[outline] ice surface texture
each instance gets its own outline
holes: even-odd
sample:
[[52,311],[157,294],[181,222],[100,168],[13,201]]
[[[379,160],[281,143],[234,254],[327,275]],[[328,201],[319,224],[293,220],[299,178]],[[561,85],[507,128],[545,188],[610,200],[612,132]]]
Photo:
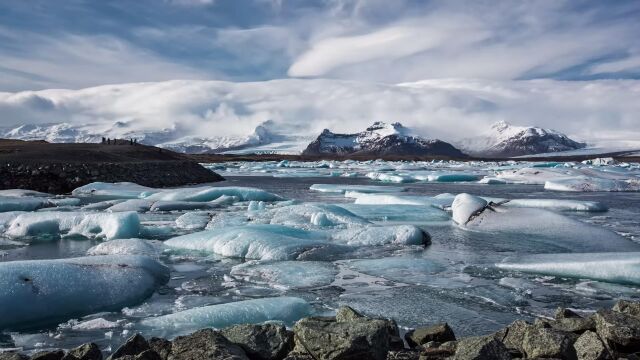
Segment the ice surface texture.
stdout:
[[34,211],[41,208],[54,205],[54,204],[49,201],[45,198],[37,197],[28,197],[6,196],[0,195],[0,212],[19,211]]
[[117,239],[115,240],[107,241],[99,244],[87,250],[87,255],[143,255],[155,258],[158,258],[161,254],[164,247],[162,242],[154,240],[132,239]]
[[283,290],[291,289],[317,287],[330,284],[334,279],[338,272],[334,265],[330,262],[310,261],[284,261],[265,263],[251,261],[233,267],[231,271],[232,276],[259,284],[264,284]]
[[357,185],[335,184],[314,184],[310,186],[310,190],[321,192],[332,193],[343,193],[343,194],[347,191],[356,191],[362,193],[385,193],[402,192],[406,190],[404,187],[390,186]]
[[81,316],[102,311],[117,311],[126,306],[135,305],[150,296],[157,287],[166,283],[169,279],[169,269],[149,257],[120,255],[118,256],[97,256],[65,259],[16,261],[0,263],[0,283],[3,284],[0,294],[0,329],[31,327],[63,321],[72,317]]

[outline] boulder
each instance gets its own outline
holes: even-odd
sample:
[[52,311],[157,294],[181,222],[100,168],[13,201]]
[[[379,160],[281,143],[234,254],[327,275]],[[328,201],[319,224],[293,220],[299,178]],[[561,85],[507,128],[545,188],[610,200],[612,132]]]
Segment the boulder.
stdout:
[[612,358],[608,351],[596,333],[592,331],[586,331],[578,338],[574,344],[578,360],[608,360],[612,359]]
[[80,346],[70,350],[63,358],[63,360],[102,360],[103,358],[102,354],[98,346],[94,343],[87,343]]
[[22,354],[13,352],[2,352],[4,353],[0,353],[0,360],[27,360],[30,358]]
[[293,347],[293,334],[287,330],[285,326],[272,324],[258,325],[245,324],[230,327],[222,330],[222,334],[229,340],[242,347],[249,358],[253,360],[270,360],[283,359]]
[[558,307],[555,311],[555,319],[557,320],[571,318],[583,318],[580,315],[572,310],[562,307]]
[[168,358],[170,360],[210,360],[214,359],[219,360],[249,360],[242,348],[228,340],[221,334],[211,329],[203,329],[186,336],[177,337],[173,342],[171,352]]
[[481,336],[475,337],[465,338],[457,342],[456,351],[453,357],[454,360],[508,360],[512,358],[508,350],[504,344],[493,336]]
[[136,334],[131,337],[113,353],[108,358],[108,360],[117,359],[121,358],[127,355],[131,355],[135,356],[145,351],[150,349],[149,345],[147,341],[141,334]]
[[447,323],[441,323],[431,326],[418,328],[409,332],[405,335],[405,339],[410,346],[413,347],[420,346],[432,341],[443,343],[449,341],[455,341],[456,339],[454,332]]
[[595,320],[597,333],[609,350],[622,353],[631,353],[640,351],[640,319],[631,316],[624,313],[608,310],[600,310],[595,315]]
[[45,351],[36,353],[29,358],[32,360],[61,360],[64,356],[65,355],[64,351],[60,350],[54,350],[52,351]]
[[172,346],[171,342],[165,339],[154,337],[152,337],[148,342],[150,348],[158,354],[161,360],[167,360],[171,351]]
[[613,306],[613,311],[623,313],[640,319],[640,302],[636,302],[624,300],[620,300]]
[[420,356],[420,352],[413,350],[398,350],[396,351],[390,351],[387,356],[387,360],[419,360],[421,355]]
[[517,320],[505,328],[501,330],[494,334],[494,337],[502,342],[509,349],[511,354],[518,356],[522,356],[524,354],[523,345],[525,335],[528,329],[534,325],[522,320]]
[[538,326],[532,326],[527,328],[523,339],[522,348],[525,355],[529,358],[547,358],[568,359],[573,360],[577,358],[575,350],[572,345],[574,340],[569,334],[555,329]]

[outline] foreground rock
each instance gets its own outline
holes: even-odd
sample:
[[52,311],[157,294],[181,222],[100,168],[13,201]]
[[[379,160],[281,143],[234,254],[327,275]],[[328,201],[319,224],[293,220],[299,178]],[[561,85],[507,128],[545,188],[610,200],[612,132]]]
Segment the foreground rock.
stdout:
[[293,333],[287,330],[284,326],[271,324],[259,325],[244,324],[230,327],[222,330],[222,334],[228,339],[241,347],[252,360],[270,360],[283,359],[293,348]]

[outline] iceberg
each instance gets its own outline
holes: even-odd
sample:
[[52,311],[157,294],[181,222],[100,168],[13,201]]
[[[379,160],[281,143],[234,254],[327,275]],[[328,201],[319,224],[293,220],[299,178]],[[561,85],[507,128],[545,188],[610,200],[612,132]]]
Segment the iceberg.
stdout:
[[562,211],[573,211],[596,212],[604,212],[609,209],[603,204],[598,202],[591,201],[567,200],[563,199],[511,199],[501,205],[508,207],[524,207],[541,208]]
[[451,206],[453,220],[460,225],[466,225],[473,217],[478,215],[486,209],[489,204],[485,199],[465,193],[461,193],[455,197]]
[[415,205],[432,206],[433,202],[433,198],[428,196],[399,195],[385,194],[366,194],[355,192],[348,192],[345,193],[345,197],[351,198],[355,198],[355,204],[374,204],[378,205],[383,204],[394,204]]
[[3,190],[0,190],[0,196],[15,197],[50,197],[53,195],[46,193],[40,192],[32,190],[22,189],[7,189]]
[[165,245],[178,249],[201,251],[218,254],[222,256],[258,260],[294,260],[308,251],[320,248],[336,248],[327,241],[326,235],[322,233],[303,230],[285,226],[260,224],[235,227],[226,227],[203,231],[172,238],[165,241]]
[[87,251],[87,255],[91,256],[104,255],[142,255],[151,257],[156,259],[161,255],[163,248],[162,242],[151,240],[147,240],[132,238],[134,239],[117,239],[104,242],[92,247]]
[[599,191],[608,192],[635,192],[640,191],[640,179],[630,179],[624,180],[587,177],[585,178],[569,178],[565,179],[549,180],[544,183],[544,190],[579,192],[595,192]]
[[402,192],[407,190],[403,187],[391,186],[384,186],[362,185],[333,184],[332,184],[314,184],[310,186],[310,190],[321,192],[343,194],[348,191],[353,191],[361,193],[387,193]]
[[132,199],[143,198],[160,190],[128,182],[109,183],[101,182],[95,182],[77,188],[72,191],[72,196],[83,198],[90,198],[94,200],[99,201],[122,199]]
[[370,246],[393,245],[429,245],[431,241],[430,235],[426,232],[418,227],[413,225],[399,225],[395,226],[371,226],[355,227],[335,232],[332,236],[332,240],[341,244],[352,246]]
[[52,324],[75,317],[106,311],[118,311],[124,307],[138,304],[150,296],[156,288],[168,282],[169,278],[169,269],[149,257],[120,255],[118,256],[96,256],[64,259],[15,261],[0,263],[0,282],[4,288],[0,295],[0,329],[34,328],[41,325]]
[[119,202],[105,209],[110,212],[128,212],[132,211],[141,213],[149,211],[154,202],[150,200],[142,199],[130,199],[123,201]]
[[277,207],[264,212],[252,215],[257,220],[270,223],[298,227],[304,227],[315,226],[322,227],[342,225],[346,226],[363,225],[371,224],[370,222],[358,216],[339,206],[324,204],[314,204],[306,203],[304,204],[296,204],[287,206]]
[[416,181],[412,176],[408,175],[403,175],[391,173],[373,172],[368,172],[365,176],[373,180],[385,182],[399,183],[403,183],[414,182]]
[[171,314],[145,319],[140,322],[141,327],[155,330],[162,329],[164,335],[173,336],[204,328],[215,328],[219,329],[239,324],[252,324],[270,321],[280,321],[290,325],[301,318],[311,314],[311,306],[304,299],[293,297],[274,297],[248,300],[207,306],[189,309]]
[[50,206],[54,206],[55,205],[45,198],[35,197],[26,197],[8,196],[4,196],[0,195],[0,212],[23,211],[34,211],[38,209]]
[[175,221],[177,227],[181,229],[188,230],[200,230],[205,228],[213,216],[207,212],[188,212],[178,217]]
[[53,239],[64,237],[94,238],[112,240],[112,239],[136,237],[140,231],[140,221],[136,212],[105,213],[59,212],[42,212],[40,213],[23,213],[9,221],[8,226],[4,234],[11,238],[30,238],[38,240]]
[[369,221],[391,223],[400,223],[423,224],[434,222],[446,221],[450,221],[450,216],[444,211],[435,207],[420,205],[391,204],[387,205],[373,204],[338,204],[337,206],[343,208],[352,213]]
[[515,259],[508,259],[504,262],[495,265],[500,269],[563,277],[595,280],[614,283],[640,285],[640,252],[606,252],[602,253],[588,253],[548,254],[532,255]]
[[248,187],[218,187],[206,186],[204,187],[191,187],[159,191],[146,197],[148,200],[163,201],[179,201],[206,202],[215,200],[223,196],[232,196],[237,197],[239,201],[260,201],[271,202],[284,200],[279,196],[268,192],[261,189]]
[[331,284],[338,272],[334,265],[330,262],[310,261],[283,261],[264,263],[251,261],[232,267],[230,274],[234,277],[262,285],[268,285],[283,290],[319,287]]

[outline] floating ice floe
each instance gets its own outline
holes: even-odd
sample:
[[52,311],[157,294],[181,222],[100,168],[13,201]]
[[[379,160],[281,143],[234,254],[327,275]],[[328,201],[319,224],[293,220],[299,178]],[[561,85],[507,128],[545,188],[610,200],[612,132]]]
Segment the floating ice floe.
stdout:
[[162,252],[164,247],[161,241],[138,239],[132,238],[134,239],[117,239],[104,242],[92,247],[87,251],[87,255],[93,256],[100,255],[143,255],[155,258],[158,258]]
[[515,259],[508,259],[504,262],[496,264],[498,268],[522,272],[582,279],[590,279],[614,283],[640,285],[640,252],[607,252],[603,253],[580,253],[558,254],[544,254],[527,256]]
[[126,306],[131,306],[139,303],[150,296],[156,288],[166,283],[169,279],[169,269],[149,257],[119,255],[121,256],[96,256],[66,259],[15,261],[0,263],[0,281],[4,290],[0,293],[0,329],[31,328],[66,320],[70,318],[105,311],[117,311]]
[[279,196],[268,192],[261,189],[248,187],[215,187],[208,186],[204,187],[191,187],[159,191],[146,197],[148,200],[163,201],[179,201],[206,202],[215,200],[223,196],[234,196],[240,201],[263,201],[270,202],[284,200]]
[[140,229],[140,223],[137,213],[133,212],[111,213],[56,212],[40,212],[38,213],[24,213],[20,214],[8,222],[5,235],[12,238],[54,239],[60,237],[99,238],[108,240],[122,238],[130,238],[138,236]]
[[330,193],[341,193],[343,194],[348,191],[353,191],[361,193],[387,193],[402,192],[407,190],[403,187],[391,186],[384,186],[362,185],[334,184],[314,184],[310,186],[310,190],[321,192]]
[[82,202],[82,200],[78,198],[68,197],[56,197],[54,198],[48,198],[48,202],[52,205],[57,207],[61,207],[68,206],[66,207],[80,206]]
[[415,182],[416,180],[412,176],[408,175],[403,175],[391,173],[369,172],[365,176],[373,180],[385,182],[402,183]]
[[26,197],[8,196],[4,196],[0,195],[0,212],[21,211],[34,211],[41,208],[54,205],[45,198],[37,197]]
[[141,327],[157,330],[162,328],[163,334],[173,336],[190,332],[197,329],[206,328],[224,328],[232,325],[250,323],[254,324],[270,321],[280,321],[287,324],[291,324],[303,317],[311,315],[311,307],[305,300],[294,297],[274,297],[248,300],[207,306],[190,309],[175,313],[142,320]]
[[433,203],[433,198],[428,196],[399,195],[385,194],[367,194],[356,192],[348,192],[345,193],[345,197],[351,198],[355,198],[355,204],[393,204],[416,205],[431,206]]
[[3,190],[0,190],[0,196],[15,197],[50,197],[53,195],[46,193],[40,192],[32,190],[22,189],[7,189]]
[[132,211],[141,213],[149,211],[151,207],[155,202],[150,200],[144,199],[130,199],[123,201],[119,202],[105,209],[110,212],[128,212]]
[[72,191],[72,195],[76,197],[81,197],[91,198],[99,201],[121,199],[134,199],[143,198],[160,190],[128,182],[111,183],[99,182],[95,182],[77,188]]
[[508,207],[521,207],[542,208],[551,210],[566,211],[604,212],[609,209],[602,203],[591,201],[568,200],[562,199],[513,199],[505,202],[501,205]]
[[297,204],[286,206],[276,207],[267,211],[251,215],[258,221],[266,223],[285,225],[305,228],[312,227],[327,227],[340,225],[349,226],[365,225],[370,224],[370,222],[354,214],[342,207],[328,204],[316,204],[306,203],[304,204]]
[[175,221],[177,227],[181,229],[188,230],[200,230],[205,228],[213,216],[207,212],[201,211],[199,212],[188,212],[178,217]]
[[264,263],[254,261],[250,261],[233,267],[230,273],[233,277],[238,278],[258,284],[271,286],[275,288],[284,290],[306,288],[318,287],[327,285],[333,282],[338,272],[334,265],[330,262],[310,261],[283,261]]
[[413,225],[398,225],[396,226],[371,226],[353,227],[348,229],[337,231],[332,234],[332,240],[345,245],[354,246],[370,246],[393,245],[429,245],[431,241],[430,235],[426,232],[418,227]]
[[347,260],[343,264],[355,271],[369,275],[383,278],[391,281],[414,284],[423,284],[428,283],[433,274],[443,271],[446,267],[431,260],[419,258],[399,257],[387,257],[389,258],[373,259]]
[[614,179],[607,179],[588,177],[582,178],[572,178],[552,180],[546,181],[544,185],[545,190],[560,191],[583,192],[594,192],[598,191],[617,192],[633,192],[640,191],[640,179],[628,179],[624,180]]
[[483,212],[488,205],[488,202],[483,198],[464,193],[457,195],[454,199],[451,206],[453,219],[457,224],[464,225],[468,223],[473,217]]
[[337,206],[344,208],[352,213],[369,221],[377,222],[402,223],[423,224],[433,222],[448,221],[451,217],[444,211],[435,207],[420,205],[390,204],[338,204]]

